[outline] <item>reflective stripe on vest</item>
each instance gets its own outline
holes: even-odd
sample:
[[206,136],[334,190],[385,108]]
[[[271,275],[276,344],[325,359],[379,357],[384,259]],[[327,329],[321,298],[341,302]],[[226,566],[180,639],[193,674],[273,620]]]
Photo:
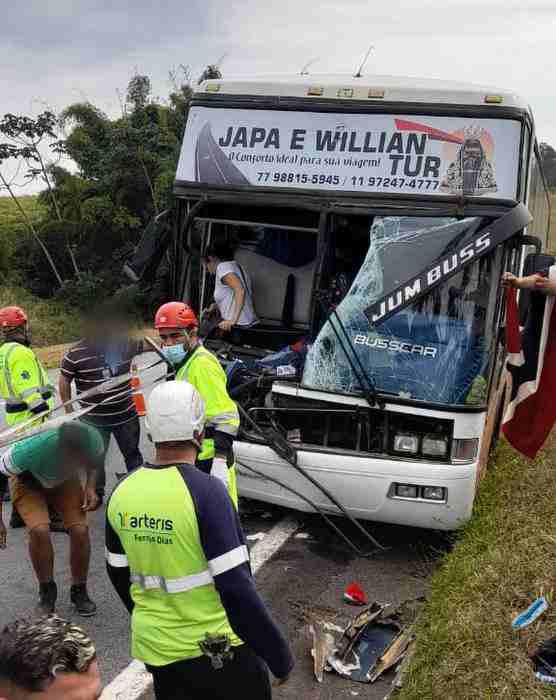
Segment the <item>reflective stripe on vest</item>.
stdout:
[[9,360],[11,356],[18,346],[17,344],[13,344],[9,349],[5,357],[4,364],[4,377],[7,389],[9,393],[9,397],[13,399],[18,398],[13,386],[12,381],[11,374],[9,370]]
[[[222,574],[240,565],[249,561],[249,553],[247,547],[242,545],[208,562],[208,569],[199,573],[177,578],[171,578],[155,575],[147,575],[135,572],[130,575],[131,582],[144,590],[160,590],[169,594],[183,593],[199,587],[214,583],[214,577]],[[123,559],[119,559],[122,555],[117,555],[106,551],[108,563],[114,566],[127,566],[127,556],[125,565]]]
[[106,560],[112,567],[117,568],[127,568],[129,565],[127,557],[125,554],[118,554],[110,552],[105,546],[105,554]]

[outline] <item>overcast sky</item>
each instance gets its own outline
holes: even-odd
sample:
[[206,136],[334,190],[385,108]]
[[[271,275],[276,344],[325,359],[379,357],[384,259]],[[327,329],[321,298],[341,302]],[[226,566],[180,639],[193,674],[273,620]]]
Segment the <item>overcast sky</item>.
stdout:
[[207,62],[216,62],[224,53],[223,74],[298,73],[310,59],[317,58],[310,71],[353,73],[370,43],[376,46],[364,72],[450,79],[513,89],[527,98],[533,107],[539,138],[556,145],[556,0],[342,0],[242,0],[238,2],[216,0],[20,0],[3,13],[0,29],[0,112],[37,113],[47,105],[59,111],[72,102],[88,100],[113,116],[120,112],[117,92],[124,93],[128,80],[136,70],[151,77],[154,95],[165,97],[169,90],[168,71],[179,64],[189,64],[196,76]]

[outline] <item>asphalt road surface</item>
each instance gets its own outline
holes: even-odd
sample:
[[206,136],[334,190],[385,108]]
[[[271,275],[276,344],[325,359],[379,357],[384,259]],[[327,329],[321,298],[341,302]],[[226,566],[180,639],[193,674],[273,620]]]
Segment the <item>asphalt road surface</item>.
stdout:
[[[342,601],[344,587],[355,580],[361,585],[370,600],[389,602],[394,606],[421,598],[427,591],[427,580],[446,544],[446,535],[406,528],[369,524],[369,530],[389,549],[367,558],[354,555],[336,535],[316,516],[294,513],[252,501],[241,501],[242,520],[250,546],[262,543],[271,530],[279,529],[282,521],[293,516],[299,523],[299,528],[259,570],[257,576],[258,588],[292,644],[297,660],[297,666],[289,682],[275,692],[275,697],[285,700],[316,700],[352,698],[383,699],[390,688],[392,674],[370,686],[351,682],[328,673],[321,685],[313,677],[307,625],[313,619],[323,619],[339,625],[345,624],[358,611]],[[56,553],[56,577],[59,587],[58,614],[73,619],[84,627],[96,642],[104,681],[108,683],[130,664],[129,648],[128,615],[113,591],[105,574],[104,555],[104,508],[89,518],[93,550],[89,583],[90,594],[99,607],[97,617],[87,619],[78,618],[70,606],[69,597],[70,584],[67,553],[67,535],[53,534]],[[37,599],[37,588],[27,554],[25,530],[8,530],[8,550],[0,552],[0,624],[31,615]],[[125,470],[121,455],[112,440],[107,459],[108,490],[116,483],[115,473]],[[359,535],[341,519],[336,519],[364,550],[368,548]],[[142,440],[143,455],[148,459],[152,452],[143,429]],[[151,354],[141,356],[140,365],[148,365],[157,358]],[[151,379],[162,373],[160,367],[149,372]],[[57,372],[51,372],[51,378],[57,380]],[[0,407],[0,418],[3,424],[3,409]]]

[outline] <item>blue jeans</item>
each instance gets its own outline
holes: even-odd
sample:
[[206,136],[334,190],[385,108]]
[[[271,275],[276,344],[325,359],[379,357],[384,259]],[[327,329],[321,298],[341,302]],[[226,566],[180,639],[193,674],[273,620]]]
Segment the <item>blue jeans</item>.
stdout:
[[[112,434],[124,458],[126,469],[129,472],[137,468],[143,464],[144,460],[139,448],[140,432],[140,422],[137,416],[121,425],[104,427],[96,426],[103,438],[105,447],[105,457],[109,445]],[[106,482],[106,476],[104,460],[102,465],[97,472],[97,494],[104,494]]]

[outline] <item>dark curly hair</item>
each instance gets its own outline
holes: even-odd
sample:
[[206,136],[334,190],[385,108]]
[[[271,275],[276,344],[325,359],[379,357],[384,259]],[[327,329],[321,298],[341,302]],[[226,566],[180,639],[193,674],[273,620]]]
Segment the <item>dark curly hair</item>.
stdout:
[[30,692],[39,692],[45,689],[55,678],[58,673],[85,673],[97,656],[93,642],[81,628],[56,616],[49,616],[32,621],[20,619],[6,626],[0,635],[0,684],[7,683]]
[[224,262],[233,261],[235,252],[233,246],[226,241],[216,240],[210,244],[205,251],[203,257],[205,261],[210,257],[216,258]]

